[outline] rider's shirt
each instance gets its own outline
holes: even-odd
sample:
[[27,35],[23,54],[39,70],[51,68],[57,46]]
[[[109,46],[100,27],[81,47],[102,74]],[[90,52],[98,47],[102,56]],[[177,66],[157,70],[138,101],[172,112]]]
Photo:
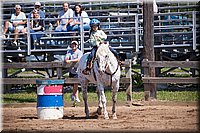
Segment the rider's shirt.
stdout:
[[101,43],[105,43],[104,42],[107,38],[107,36],[104,32],[103,30],[97,30],[96,32],[94,31],[91,32],[90,38],[90,42],[92,46],[97,46],[98,47]]

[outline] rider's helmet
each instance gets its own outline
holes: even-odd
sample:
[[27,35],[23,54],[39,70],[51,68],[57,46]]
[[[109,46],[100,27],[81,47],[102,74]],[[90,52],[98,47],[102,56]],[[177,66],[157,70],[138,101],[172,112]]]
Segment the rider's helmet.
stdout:
[[99,26],[100,25],[100,21],[97,19],[92,19],[90,22],[90,26],[94,26],[95,25]]

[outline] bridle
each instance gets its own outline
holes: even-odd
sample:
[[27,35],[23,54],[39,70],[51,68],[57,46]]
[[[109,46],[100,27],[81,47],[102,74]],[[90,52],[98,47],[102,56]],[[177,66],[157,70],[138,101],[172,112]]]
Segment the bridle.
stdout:
[[[103,70],[104,73],[110,76],[110,86],[112,86],[112,78],[114,74],[118,71],[119,67],[119,63],[117,63],[117,67],[113,73],[108,73],[110,72],[104,71]],[[107,58],[106,62],[105,69],[106,70],[106,69],[108,66],[108,62],[109,60]],[[99,62],[96,58],[97,66],[100,67]],[[109,63],[110,63],[111,62],[109,62]]]

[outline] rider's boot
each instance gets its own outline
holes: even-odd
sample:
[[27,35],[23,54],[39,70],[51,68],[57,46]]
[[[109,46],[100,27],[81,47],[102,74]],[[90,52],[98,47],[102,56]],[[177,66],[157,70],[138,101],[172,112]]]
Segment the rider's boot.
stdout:
[[122,61],[118,58],[116,56],[118,64],[121,65],[122,65]]
[[87,66],[86,69],[85,69],[81,72],[86,75],[89,75],[91,72],[92,67],[92,63],[91,62],[87,62]]

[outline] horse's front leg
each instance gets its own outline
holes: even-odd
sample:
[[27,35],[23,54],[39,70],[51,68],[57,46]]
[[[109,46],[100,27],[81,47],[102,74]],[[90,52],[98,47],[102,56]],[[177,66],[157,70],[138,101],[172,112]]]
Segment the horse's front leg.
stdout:
[[83,97],[85,108],[86,119],[87,118],[89,118],[89,111],[87,97],[88,97],[87,92],[87,83],[82,83],[81,85],[82,89]]
[[106,106],[106,99],[103,86],[101,85],[99,85],[98,88],[99,93],[101,101],[103,107],[104,117],[105,119],[109,119],[109,118]]
[[99,90],[97,89],[98,102],[98,106],[97,111],[98,115],[101,115],[102,114],[102,110],[103,106],[102,107],[102,102]]
[[114,86],[112,90],[112,98],[113,104],[112,111],[112,115],[113,119],[117,119],[116,110],[116,104],[117,98],[117,94],[119,87],[118,83],[117,85]]

